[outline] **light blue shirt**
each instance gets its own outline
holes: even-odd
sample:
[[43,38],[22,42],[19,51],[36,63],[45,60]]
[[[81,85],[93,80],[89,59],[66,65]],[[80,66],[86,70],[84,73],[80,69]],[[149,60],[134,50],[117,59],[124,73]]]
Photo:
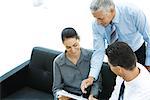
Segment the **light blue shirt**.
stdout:
[[[128,5],[116,5],[115,10],[116,8],[116,14],[113,20],[112,21],[115,25],[117,29],[116,28],[116,32],[118,35],[118,41],[122,41],[127,43],[133,50],[134,51],[138,50],[142,45],[144,42],[145,41],[147,45],[146,48],[146,58],[145,65],[150,66],[150,27],[148,26],[148,22],[146,18],[146,17],[142,11],[134,6]],[[110,42],[110,35],[111,29],[110,25],[104,27],[101,25],[99,25],[96,21],[92,24],[93,34],[93,47],[95,51],[94,52],[92,56],[91,63],[91,67],[90,71],[89,76],[93,76],[96,80],[100,71],[104,57],[105,53],[105,49]]]

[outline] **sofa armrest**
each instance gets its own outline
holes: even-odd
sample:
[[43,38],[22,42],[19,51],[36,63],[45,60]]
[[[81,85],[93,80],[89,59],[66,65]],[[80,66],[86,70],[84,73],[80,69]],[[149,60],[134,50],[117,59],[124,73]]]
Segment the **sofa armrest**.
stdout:
[[26,84],[26,79],[27,73],[29,62],[29,60],[25,62],[13,69],[1,77],[0,87],[1,89],[1,98],[5,97],[21,88],[25,86]]

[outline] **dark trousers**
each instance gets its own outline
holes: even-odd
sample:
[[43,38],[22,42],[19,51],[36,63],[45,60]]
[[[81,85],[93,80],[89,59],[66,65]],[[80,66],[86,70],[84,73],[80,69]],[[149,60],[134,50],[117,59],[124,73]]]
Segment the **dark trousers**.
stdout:
[[146,54],[146,50],[145,41],[142,46],[136,51],[133,53],[135,53],[137,58],[137,62],[138,62],[143,65],[145,66],[145,62]]
[[102,66],[101,70],[100,74],[101,72],[102,82],[102,90],[99,96],[99,100],[109,100],[110,97],[114,89],[115,84],[116,76],[111,70],[108,64],[109,63],[103,63]]

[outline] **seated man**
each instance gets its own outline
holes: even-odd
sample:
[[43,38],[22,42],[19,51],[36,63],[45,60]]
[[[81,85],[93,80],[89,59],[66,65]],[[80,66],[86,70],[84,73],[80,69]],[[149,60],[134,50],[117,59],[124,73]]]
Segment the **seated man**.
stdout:
[[[82,80],[86,79],[88,76],[90,68],[90,62],[92,54],[92,51],[85,49],[80,47],[79,41],[80,41],[79,37],[75,30],[72,28],[66,28],[62,31],[61,38],[66,50],[61,54],[55,58],[53,65],[53,77],[54,79],[53,84],[53,88],[54,98],[57,99],[57,98],[60,100],[70,100],[69,97],[62,96],[58,96],[57,93],[62,90],[64,90],[68,92],[79,96],[83,95],[80,88],[80,87]],[[93,85],[88,89],[86,94],[84,94],[84,96],[90,100],[95,100],[98,95],[99,90],[101,85],[100,84],[100,79],[96,80]],[[61,99],[64,98],[66,99]],[[89,89],[89,93],[88,91]]]
[[138,63],[137,64],[137,59],[132,49],[126,43],[122,42],[116,42],[112,44],[106,49],[106,54],[108,57],[108,63],[110,67],[111,70],[117,75],[116,84],[115,88],[112,94],[110,99],[108,100],[150,100],[150,74],[146,68],[142,65]]

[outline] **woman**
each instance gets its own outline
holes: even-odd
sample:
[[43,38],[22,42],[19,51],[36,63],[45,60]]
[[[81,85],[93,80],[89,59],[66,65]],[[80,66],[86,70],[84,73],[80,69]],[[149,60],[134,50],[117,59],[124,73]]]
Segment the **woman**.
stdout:
[[[83,95],[90,100],[94,100],[96,99],[95,96],[98,96],[99,89],[100,83],[100,79],[99,79],[88,89],[86,94],[82,94],[80,87],[82,80],[86,79],[88,76],[90,68],[90,62],[92,54],[92,51],[80,47],[80,40],[78,35],[76,31],[72,28],[65,28],[62,32],[61,36],[63,45],[64,45],[66,49],[65,52],[64,52],[55,58],[53,65],[53,75],[54,79],[53,86],[53,91],[55,99],[57,98],[60,100],[70,100],[70,98],[63,96],[58,96],[57,93],[62,90],[64,90],[68,92],[79,96]],[[61,99],[64,98],[66,99]]]

